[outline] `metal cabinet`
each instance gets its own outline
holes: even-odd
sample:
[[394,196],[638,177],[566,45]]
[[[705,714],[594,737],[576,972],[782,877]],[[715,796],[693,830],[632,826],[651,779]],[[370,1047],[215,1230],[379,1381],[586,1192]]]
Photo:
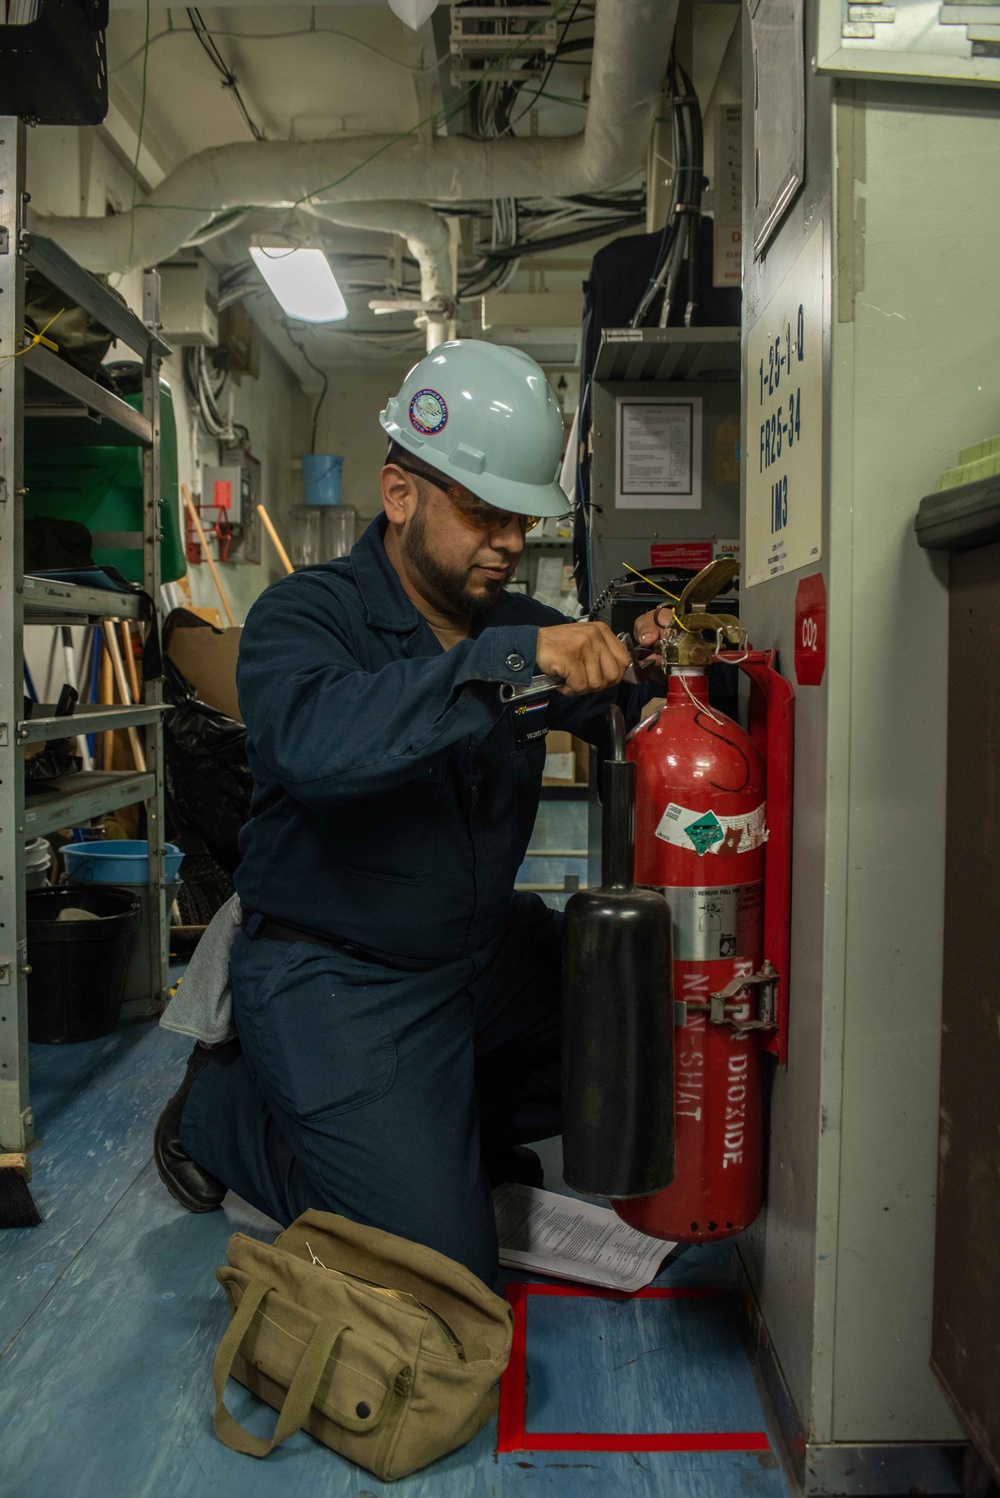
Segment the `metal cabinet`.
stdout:
[[[740,332],[738,328],[605,329],[594,372],[592,502],[588,541],[592,597],[597,598],[613,578],[624,575],[624,563],[645,572],[650,566],[671,565],[671,553],[681,559],[675,564],[690,573],[697,572],[718,549],[732,550],[739,534]],[[628,463],[626,418],[629,407],[662,400],[694,414],[690,451],[697,502],[627,500],[621,493]],[[686,558],[677,543],[693,543]],[[706,555],[698,557],[699,543]]]

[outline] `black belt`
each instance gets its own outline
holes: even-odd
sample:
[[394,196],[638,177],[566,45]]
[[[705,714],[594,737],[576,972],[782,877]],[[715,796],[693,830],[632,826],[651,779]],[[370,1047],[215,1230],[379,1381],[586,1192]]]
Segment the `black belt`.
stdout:
[[242,923],[243,929],[253,938],[262,937],[291,943],[306,941],[334,951],[361,952],[358,948],[349,943],[281,923],[271,918],[265,917],[256,923],[251,931],[247,929],[253,919],[253,912],[245,912]]
[[371,952],[355,943],[286,924],[244,908],[241,925],[245,933],[252,939],[263,938],[293,943],[306,942],[371,963],[392,969],[400,969],[404,971],[426,971],[432,964],[412,964]]

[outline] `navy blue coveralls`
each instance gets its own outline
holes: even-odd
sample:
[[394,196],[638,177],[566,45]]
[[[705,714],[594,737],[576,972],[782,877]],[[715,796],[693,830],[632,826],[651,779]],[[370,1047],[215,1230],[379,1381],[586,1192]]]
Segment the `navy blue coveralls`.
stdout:
[[[484,627],[446,652],[404,591],[384,548],[385,518],[378,518],[346,557],[294,574],[271,586],[250,610],[240,648],[238,687],[255,790],[235,885],[246,914],[230,960],[238,1043],[216,1051],[195,1082],[183,1113],[182,1145],[194,1160],[284,1225],[310,1206],[332,1210],[429,1245],[466,1264],[489,1284],[497,1269],[496,1229],[480,1152],[559,1133],[560,919],[534,895],[511,894],[538,808],[545,738],[519,745],[512,710],[500,702],[501,683],[527,683],[534,672],[538,628],[567,621],[525,595],[505,592]],[[552,699],[549,724],[594,739],[611,695]],[[259,930],[266,919],[338,940],[340,948],[270,938]]]

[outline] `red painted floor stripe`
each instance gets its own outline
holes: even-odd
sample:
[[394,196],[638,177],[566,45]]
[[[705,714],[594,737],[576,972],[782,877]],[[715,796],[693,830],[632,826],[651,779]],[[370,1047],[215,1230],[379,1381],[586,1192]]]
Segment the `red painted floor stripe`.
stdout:
[[513,1310],[514,1324],[511,1351],[508,1365],[501,1379],[499,1400],[497,1449],[502,1452],[524,1450],[526,1401],[526,1336],[527,1288],[524,1284],[511,1282],[505,1286],[505,1295]]
[[599,1433],[543,1433],[527,1432],[521,1449],[526,1451],[621,1452],[641,1452],[664,1451],[684,1452],[701,1451],[758,1451],[771,1449],[768,1437],[762,1432],[683,1433],[627,1435]]
[[523,1284],[516,1286],[508,1284],[507,1291],[516,1288],[529,1296],[572,1297],[594,1299],[724,1299],[731,1293],[724,1289],[693,1287],[651,1287],[634,1292],[628,1292],[605,1288],[578,1285],[536,1284]]
[[[576,1286],[530,1284],[508,1282],[504,1291],[514,1313],[514,1326],[510,1358],[500,1386],[497,1452],[529,1451],[620,1452],[762,1451],[771,1449],[765,1432],[723,1432],[638,1434],[526,1432],[527,1312],[529,1296],[600,1298],[621,1298],[619,1292]],[[718,1299],[728,1293],[717,1289],[655,1287],[644,1290],[629,1298],[662,1299]]]

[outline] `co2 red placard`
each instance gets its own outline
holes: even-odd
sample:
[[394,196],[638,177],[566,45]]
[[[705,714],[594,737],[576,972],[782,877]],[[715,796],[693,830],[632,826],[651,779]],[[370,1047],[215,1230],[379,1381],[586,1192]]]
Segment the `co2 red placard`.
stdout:
[[799,685],[821,685],[825,671],[827,628],[827,595],[823,574],[815,574],[801,580],[797,587],[795,613],[795,637],[794,660],[796,676]]

